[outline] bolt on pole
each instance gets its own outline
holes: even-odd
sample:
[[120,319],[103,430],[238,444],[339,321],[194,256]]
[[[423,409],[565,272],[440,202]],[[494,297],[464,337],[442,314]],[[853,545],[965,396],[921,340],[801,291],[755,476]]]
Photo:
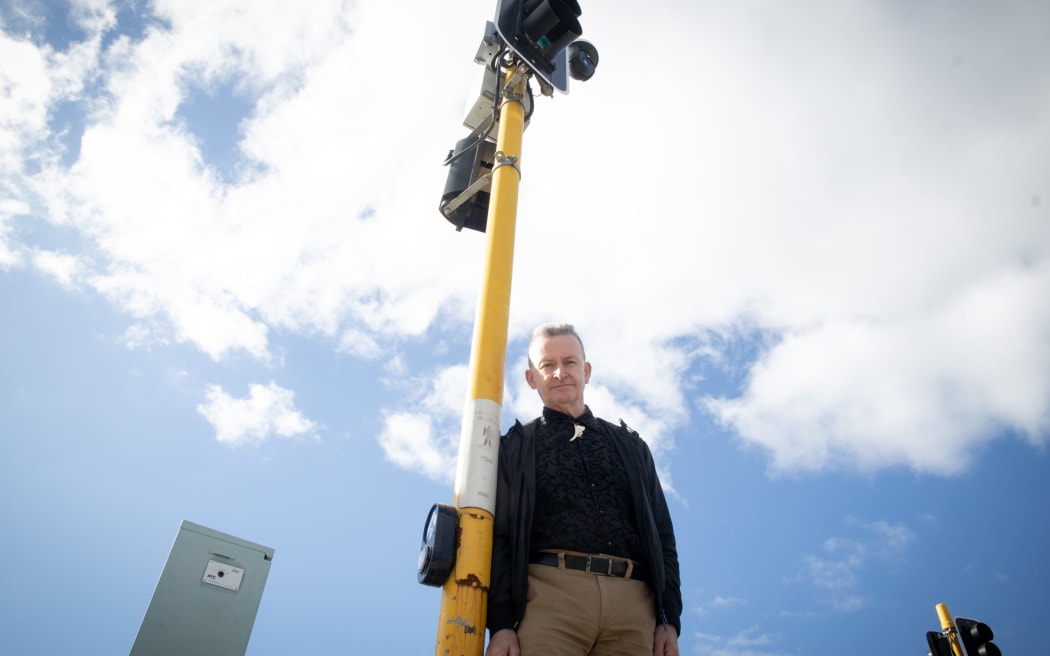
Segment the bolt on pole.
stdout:
[[435,655],[440,656],[481,656],[484,648],[488,592],[490,584],[496,483],[509,315],[522,140],[525,114],[522,102],[527,75],[519,75],[518,65],[506,72],[507,91],[501,107],[486,232],[487,242],[484,272],[477,309],[470,364],[470,381],[460,438],[454,499],[459,516],[460,532],[453,571],[443,585]]

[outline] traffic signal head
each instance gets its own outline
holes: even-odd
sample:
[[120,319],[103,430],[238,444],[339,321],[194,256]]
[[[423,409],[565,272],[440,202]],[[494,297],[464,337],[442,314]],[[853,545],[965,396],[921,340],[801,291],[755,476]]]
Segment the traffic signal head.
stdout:
[[475,134],[471,134],[457,142],[456,147],[450,152],[446,163],[450,167],[439,208],[442,215],[460,231],[464,227],[481,232],[486,231],[490,192],[490,186],[486,174],[491,172],[493,167],[495,143]]
[[927,656],[953,656],[951,646],[948,638],[943,633],[930,631],[926,635],[930,650]]
[[[582,30],[578,18],[582,14],[578,0],[497,0],[496,24],[500,37],[529,68],[546,83],[567,92],[565,71],[557,71],[559,64],[564,67],[566,59],[559,56],[582,35]],[[584,80],[589,78],[597,61],[597,53],[593,46],[586,44],[588,48],[579,58],[579,63],[572,64],[573,54],[569,58],[570,73],[574,79]]]
[[959,636],[965,648],[967,656],[1001,656],[1001,652],[998,647],[990,641],[995,637],[992,630],[987,624],[968,618],[956,617],[956,625]]
[[524,12],[522,28],[524,33],[541,51],[550,55],[557,54],[583,33],[578,18],[582,13],[579,3],[575,0],[524,0],[523,4]]

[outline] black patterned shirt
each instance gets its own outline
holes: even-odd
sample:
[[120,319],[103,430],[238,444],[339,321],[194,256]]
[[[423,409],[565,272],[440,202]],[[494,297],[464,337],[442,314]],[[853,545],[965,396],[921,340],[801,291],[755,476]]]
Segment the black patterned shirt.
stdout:
[[635,522],[635,514],[623,462],[600,422],[595,419],[589,408],[577,419],[546,407],[536,434],[536,503],[533,520],[531,550],[554,549],[609,555],[640,560],[644,552]]

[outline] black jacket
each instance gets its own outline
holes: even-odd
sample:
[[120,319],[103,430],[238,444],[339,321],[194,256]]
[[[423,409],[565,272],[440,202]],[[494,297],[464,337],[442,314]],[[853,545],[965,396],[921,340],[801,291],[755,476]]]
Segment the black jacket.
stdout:
[[[529,545],[535,500],[535,433],[539,418],[526,425],[517,422],[500,441],[490,589],[488,599],[487,626],[492,633],[505,628],[514,628],[524,615],[530,551]],[[646,555],[655,601],[654,615],[658,623],[672,624],[680,636],[682,604],[678,558],[672,521],[648,446],[637,433],[622,423],[618,426],[604,420],[598,420],[603,434],[612,440],[624,463],[636,513],[636,521]]]

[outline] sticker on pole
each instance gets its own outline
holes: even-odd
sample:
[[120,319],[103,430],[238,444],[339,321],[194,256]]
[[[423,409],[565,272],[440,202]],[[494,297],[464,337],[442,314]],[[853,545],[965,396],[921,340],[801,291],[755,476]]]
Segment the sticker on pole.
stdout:
[[244,569],[226,564],[217,562],[213,560],[209,560],[207,564],[202,582],[233,591],[238,591],[244,574]]
[[494,401],[485,399],[473,399],[467,404],[461,433],[455,492],[459,507],[476,507],[494,513],[497,476],[501,406]]

